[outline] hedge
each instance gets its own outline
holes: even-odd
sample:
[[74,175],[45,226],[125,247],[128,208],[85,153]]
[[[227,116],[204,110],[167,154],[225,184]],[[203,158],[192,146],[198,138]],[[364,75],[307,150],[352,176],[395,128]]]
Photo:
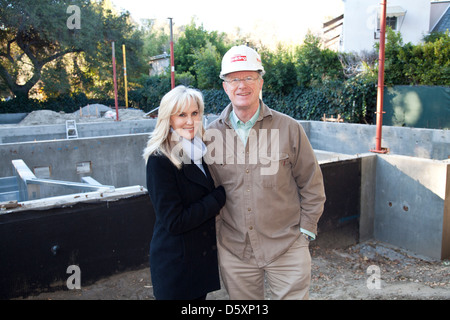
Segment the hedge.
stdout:
[[[339,114],[346,122],[359,123],[374,123],[374,113],[376,110],[376,88],[375,83],[366,80],[362,78],[355,78],[350,81],[344,82],[331,82],[326,84],[319,88],[303,87],[295,87],[289,94],[285,95],[263,90],[263,100],[267,105],[273,109],[284,113],[296,119],[307,120],[320,120],[325,115],[328,117],[333,116],[336,118]],[[229,102],[229,99],[223,90],[204,90],[203,92],[205,103],[205,113],[220,113]]]
[[[373,117],[376,106],[376,87],[374,83],[364,78],[355,78],[345,81],[328,82],[319,87],[295,87],[287,95],[263,90],[263,101],[270,107],[291,116],[296,119],[309,120],[320,120],[324,115],[337,117],[338,113],[346,122],[361,123],[373,123]],[[88,104],[99,103],[111,106],[115,106],[114,99],[89,99],[83,94],[64,96],[42,102],[30,99],[26,100],[15,99],[0,103],[0,113],[18,113],[44,109],[56,111],[73,112]],[[129,106],[138,107],[147,112],[157,107],[161,99],[171,86],[164,82],[155,79],[149,80],[142,88],[129,92]],[[229,99],[223,90],[211,89],[202,91],[205,103],[205,113],[219,114],[229,103]],[[124,106],[124,102],[120,100],[119,105]]]

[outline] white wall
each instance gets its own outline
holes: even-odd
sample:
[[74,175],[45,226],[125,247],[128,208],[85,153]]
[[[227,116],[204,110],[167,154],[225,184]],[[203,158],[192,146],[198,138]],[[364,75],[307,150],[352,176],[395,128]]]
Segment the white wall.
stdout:
[[[340,51],[350,52],[352,51],[359,52],[363,50],[371,51],[375,43],[379,41],[374,39],[374,32],[377,28],[376,24],[377,12],[381,2],[380,0],[343,0],[345,6],[344,11],[343,37]],[[398,31],[401,32],[404,44],[409,42],[416,44],[422,40],[423,36],[429,33],[430,23],[430,0],[389,0],[386,5],[389,7],[399,6],[406,10],[406,14],[402,17],[398,17]]]

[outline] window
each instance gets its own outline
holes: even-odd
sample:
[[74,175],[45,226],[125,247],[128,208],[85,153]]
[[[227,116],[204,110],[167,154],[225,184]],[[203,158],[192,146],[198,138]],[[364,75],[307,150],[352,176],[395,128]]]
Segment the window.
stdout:
[[[394,16],[387,16],[386,19],[386,27],[388,27],[389,26],[392,30],[396,30],[397,32],[397,23],[398,17]],[[379,32],[381,27],[380,26],[380,18],[378,18],[377,21],[377,31]]]
[[[386,19],[386,27],[390,27],[392,30],[397,31],[397,25],[398,17],[396,16],[387,16]],[[380,28],[381,23],[380,18],[377,18],[377,29],[374,33],[374,39],[379,39],[380,35],[380,31],[381,27]]]

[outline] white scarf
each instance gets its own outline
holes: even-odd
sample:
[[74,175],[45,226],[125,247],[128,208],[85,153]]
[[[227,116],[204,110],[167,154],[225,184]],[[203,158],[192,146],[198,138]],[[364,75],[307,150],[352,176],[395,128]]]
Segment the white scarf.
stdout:
[[200,163],[201,165],[202,161],[202,158],[206,153],[207,150],[205,145],[201,139],[199,137],[195,136],[193,140],[189,140],[184,138],[182,138],[182,144],[183,150],[188,157],[196,164]]
[[193,140],[189,140],[184,138],[182,138],[182,147],[185,154],[187,156],[200,168],[205,175],[206,175],[206,173],[203,167],[202,162],[202,158],[206,153],[207,149],[205,144],[203,142],[199,137],[195,136]]

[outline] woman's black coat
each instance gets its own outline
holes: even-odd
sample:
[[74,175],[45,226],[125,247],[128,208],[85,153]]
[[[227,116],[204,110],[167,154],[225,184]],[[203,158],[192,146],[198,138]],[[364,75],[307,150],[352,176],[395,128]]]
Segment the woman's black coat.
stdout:
[[223,204],[216,196],[214,183],[206,164],[202,162],[207,176],[194,164],[183,164],[181,169],[176,168],[170,160],[164,155],[150,155],[147,164],[147,186],[156,216],[154,229],[150,247],[150,269],[154,294],[156,299],[195,299],[220,288],[217,255],[215,225],[215,218]]

